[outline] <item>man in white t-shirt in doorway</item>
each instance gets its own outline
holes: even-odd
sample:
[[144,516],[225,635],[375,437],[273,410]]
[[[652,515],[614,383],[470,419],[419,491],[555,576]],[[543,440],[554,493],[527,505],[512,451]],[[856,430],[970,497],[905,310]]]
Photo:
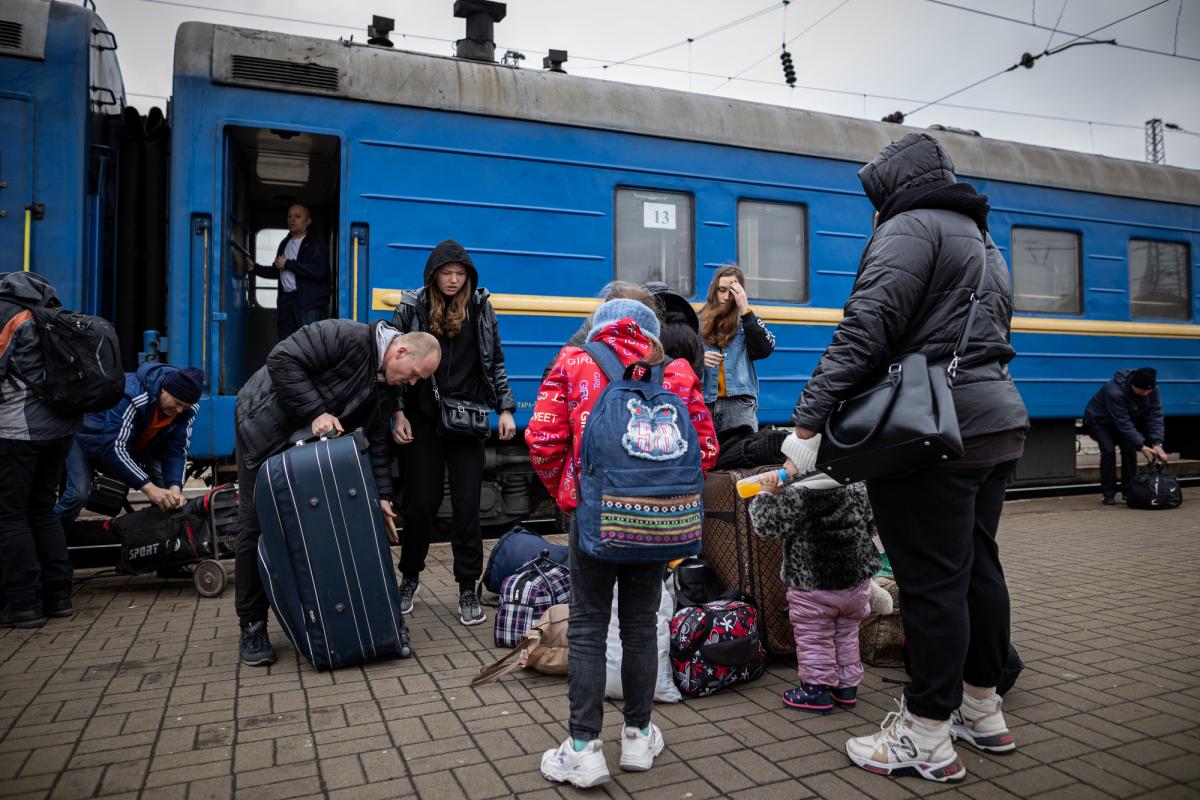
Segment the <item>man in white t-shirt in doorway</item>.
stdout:
[[308,235],[312,220],[308,207],[297,203],[290,206],[287,212],[288,237],[281,242],[273,265],[256,265],[252,260],[248,262],[248,270],[260,276],[278,280],[277,324],[278,338],[282,341],[304,325],[327,317],[330,291],[330,271],[326,246],[315,236]]

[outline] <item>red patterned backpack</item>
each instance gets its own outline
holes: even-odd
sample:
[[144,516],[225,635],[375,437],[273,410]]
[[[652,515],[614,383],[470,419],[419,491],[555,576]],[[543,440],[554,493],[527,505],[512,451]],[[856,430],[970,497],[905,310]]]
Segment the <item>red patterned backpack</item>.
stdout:
[[675,613],[670,623],[670,652],[675,681],[683,695],[691,697],[705,696],[730,686],[754,680],[764,672],[766,657],[758,625],[758,615],[754,606],[740,600],[724,599],[698,606],[684,607]]

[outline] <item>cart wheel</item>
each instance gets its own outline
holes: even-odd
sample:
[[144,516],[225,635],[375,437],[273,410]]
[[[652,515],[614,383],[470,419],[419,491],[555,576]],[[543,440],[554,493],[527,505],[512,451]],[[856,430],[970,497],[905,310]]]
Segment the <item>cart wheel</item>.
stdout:
[[218,562],[214,560],[203,560],[195,565],[193,580],[196,592],[203,597],[216,597],[221,595],[227,584],[227,573],[224,567]]

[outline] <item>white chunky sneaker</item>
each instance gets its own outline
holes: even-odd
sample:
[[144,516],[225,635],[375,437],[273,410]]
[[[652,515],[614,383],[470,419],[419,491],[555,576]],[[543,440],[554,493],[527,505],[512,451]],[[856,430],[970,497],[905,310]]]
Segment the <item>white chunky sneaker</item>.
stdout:
[[966,769],[953,747],[949,721],[933,727],[916,722],[900,701],[900,711],[887,714],[878,733],[849,739],[845,750],[853,762],[866,770],[883,775],[916,775],[931,781],[944,782],[960,780],[966,776]]
[[998,694],[984,700],[977,700],[964,693],[962,706],[953,712],[951,719],[951,735],[956,739],[962,740],[981,750],[994,753],[1005,753],[1014,751],[1016,747],[1014,738],[1007,728],[1001,709],[1002,699]]
[[649,734],[644,734],[636,727],[624,727],[622,732],[620,765],[622,769],[630,771],[647,771],[652,767],[654,759],[661,753],[665,745],[660,729],[652,723],[649,726]]
[[550,781],[569,783],[580,788],[588,788],[603,783],[609,779],[610,775],[603,752],[601,740],[590,740],[583,751],[575,751],[570,736],[558,748],[546,751],[541,759],[541,774]]

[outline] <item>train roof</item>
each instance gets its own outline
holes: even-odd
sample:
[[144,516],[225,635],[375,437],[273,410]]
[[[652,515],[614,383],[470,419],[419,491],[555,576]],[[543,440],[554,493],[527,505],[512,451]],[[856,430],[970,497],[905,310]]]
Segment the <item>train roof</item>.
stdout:
[[[178,30],[175,49],[175,74],[209,78],[214,82],[388,104],[462,112],[835,159],[862,164],[872,159],[885,144],[916,128],[849,117],[685,92],[365,45],[206,23],[186,22]],[[1200,206],[1200,171],[941,131],[936,134],[951,154],[960,175],[1042,186]]]

